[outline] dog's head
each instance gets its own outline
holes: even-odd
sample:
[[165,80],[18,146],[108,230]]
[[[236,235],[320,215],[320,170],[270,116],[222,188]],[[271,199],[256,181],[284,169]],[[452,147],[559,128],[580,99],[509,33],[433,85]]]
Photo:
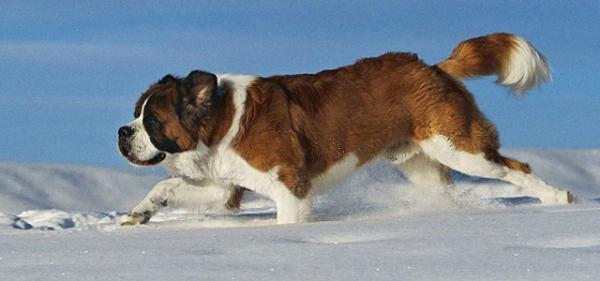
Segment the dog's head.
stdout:
[[204,125],[210,118],[216,102],[218,88],[217,83],[217,77],[211,73],[195,70],[186,77],[182,78],[167,75],[144,92],[136,103],[134,114],[135,119],[128,124],[118,129],[118,144],[121,154],[131,162],[138,165],[154,165],[160,163],[166,158],[173,154],[196,149],[200,141],[199,135],[203,129]]

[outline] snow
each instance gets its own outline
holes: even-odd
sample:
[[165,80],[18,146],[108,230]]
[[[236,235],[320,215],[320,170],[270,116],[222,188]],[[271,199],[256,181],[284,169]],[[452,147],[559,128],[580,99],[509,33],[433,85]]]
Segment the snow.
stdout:
[[101,211],[115,209],[126,209],[136,203],[139,197],[144,196],[149,187],[159,180],[160,176],[151,176],[146,172],[139,170],[121,170],[106,168],[49,164],[30,164],[0,163],[0,212],[19,212],[32,209],[46,209],[55,208],[70,211],[84,210],[89,211]]
[[482,280],[599,280],[600,271],[600,150],[531,150],[504,150],[508,156],[529,162],[536,173],[549,183],[573,191],[579,202],[572,206],[540,207],[533,198],[510,198],[517,190],[507,184],[455,174],[457,186],[453,193],[463,199],[459,204],[441,195],[412,187],[391,167],[379,161],[340,184],[334,191],[318,198],[315,205],[314,222],[294,225],[275,225],[273,203],[257,195],[249,195],[239,213],[227,213],[216,208],[201,213],[168,209],[155,216],[147,226],[121,227],[116,224],[120,216],[137,203],[161,177],[136,170],[132,172],[112,169],[58,165],[0,164],[0,280]]

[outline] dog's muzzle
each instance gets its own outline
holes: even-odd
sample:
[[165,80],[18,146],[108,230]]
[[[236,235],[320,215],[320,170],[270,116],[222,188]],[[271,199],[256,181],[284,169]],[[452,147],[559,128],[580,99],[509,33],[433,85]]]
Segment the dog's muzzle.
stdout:
[[118,146],[120,151],[123,156],[127,158],[130,162],[134,164],[148,166],[157,164],[164,160],[167,155],[163,152],[159,152],[149,160],[141,160],[136,157],[132,151],[132,140],[136,133],[135,129],[130,126],[124,126],[118,129]]

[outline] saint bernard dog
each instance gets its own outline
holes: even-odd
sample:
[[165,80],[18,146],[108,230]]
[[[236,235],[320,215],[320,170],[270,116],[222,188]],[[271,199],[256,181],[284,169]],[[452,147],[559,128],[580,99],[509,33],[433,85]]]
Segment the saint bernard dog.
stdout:
[[468,175],[502,180],[516,185],[524,196],[535,196],[545,205],[573,203],[571,194],[548,184],[532,174],[528,164],[501,155],[498,151],[500,145],[495,127],[478,108],[473,96],[458,79],[497,75],[499,84],[509,87],[513,93],[519,95],[549,79],[550,75],[546,60],[530,43],[515,35],[503,33],[463,40],[453,51],[449,58],[435,65],[427,65],[412,53],[389,53],[376,57],[360,59],[354,64],[313,74],[286,75],[266,77],[231,74],[216,75],[205,71],[194,70],[186,77],[165,76],[143,93],[135,106],[134,121],[118,129],[120,151],[132,164],[149,165],[164,164],[172,177],[161,182],[122,220],[122,224],[146,223],[159,208],[169,205],[194,191],[220,193],[229,208],[238,208],[244,188],[264,195],[275,201],[277,212],[277,223],[299,223],[310,219],[313,197],[377,158],[386,159],[400,170],[408,180],[419,186],[451,186],[449,170],[455,170]]

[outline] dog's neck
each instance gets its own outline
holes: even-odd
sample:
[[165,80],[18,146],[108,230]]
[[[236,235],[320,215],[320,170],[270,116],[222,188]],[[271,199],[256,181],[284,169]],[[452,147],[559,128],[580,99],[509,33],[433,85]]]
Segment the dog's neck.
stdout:
[[235,108],[233,104],[233,91],[229,83],[224,83],[219,86],[218,92],[211,106],[210,114],[207,119],[198,130],[199,141],[204,143],[209,148],[219,143],[223,138],[231,126]]

